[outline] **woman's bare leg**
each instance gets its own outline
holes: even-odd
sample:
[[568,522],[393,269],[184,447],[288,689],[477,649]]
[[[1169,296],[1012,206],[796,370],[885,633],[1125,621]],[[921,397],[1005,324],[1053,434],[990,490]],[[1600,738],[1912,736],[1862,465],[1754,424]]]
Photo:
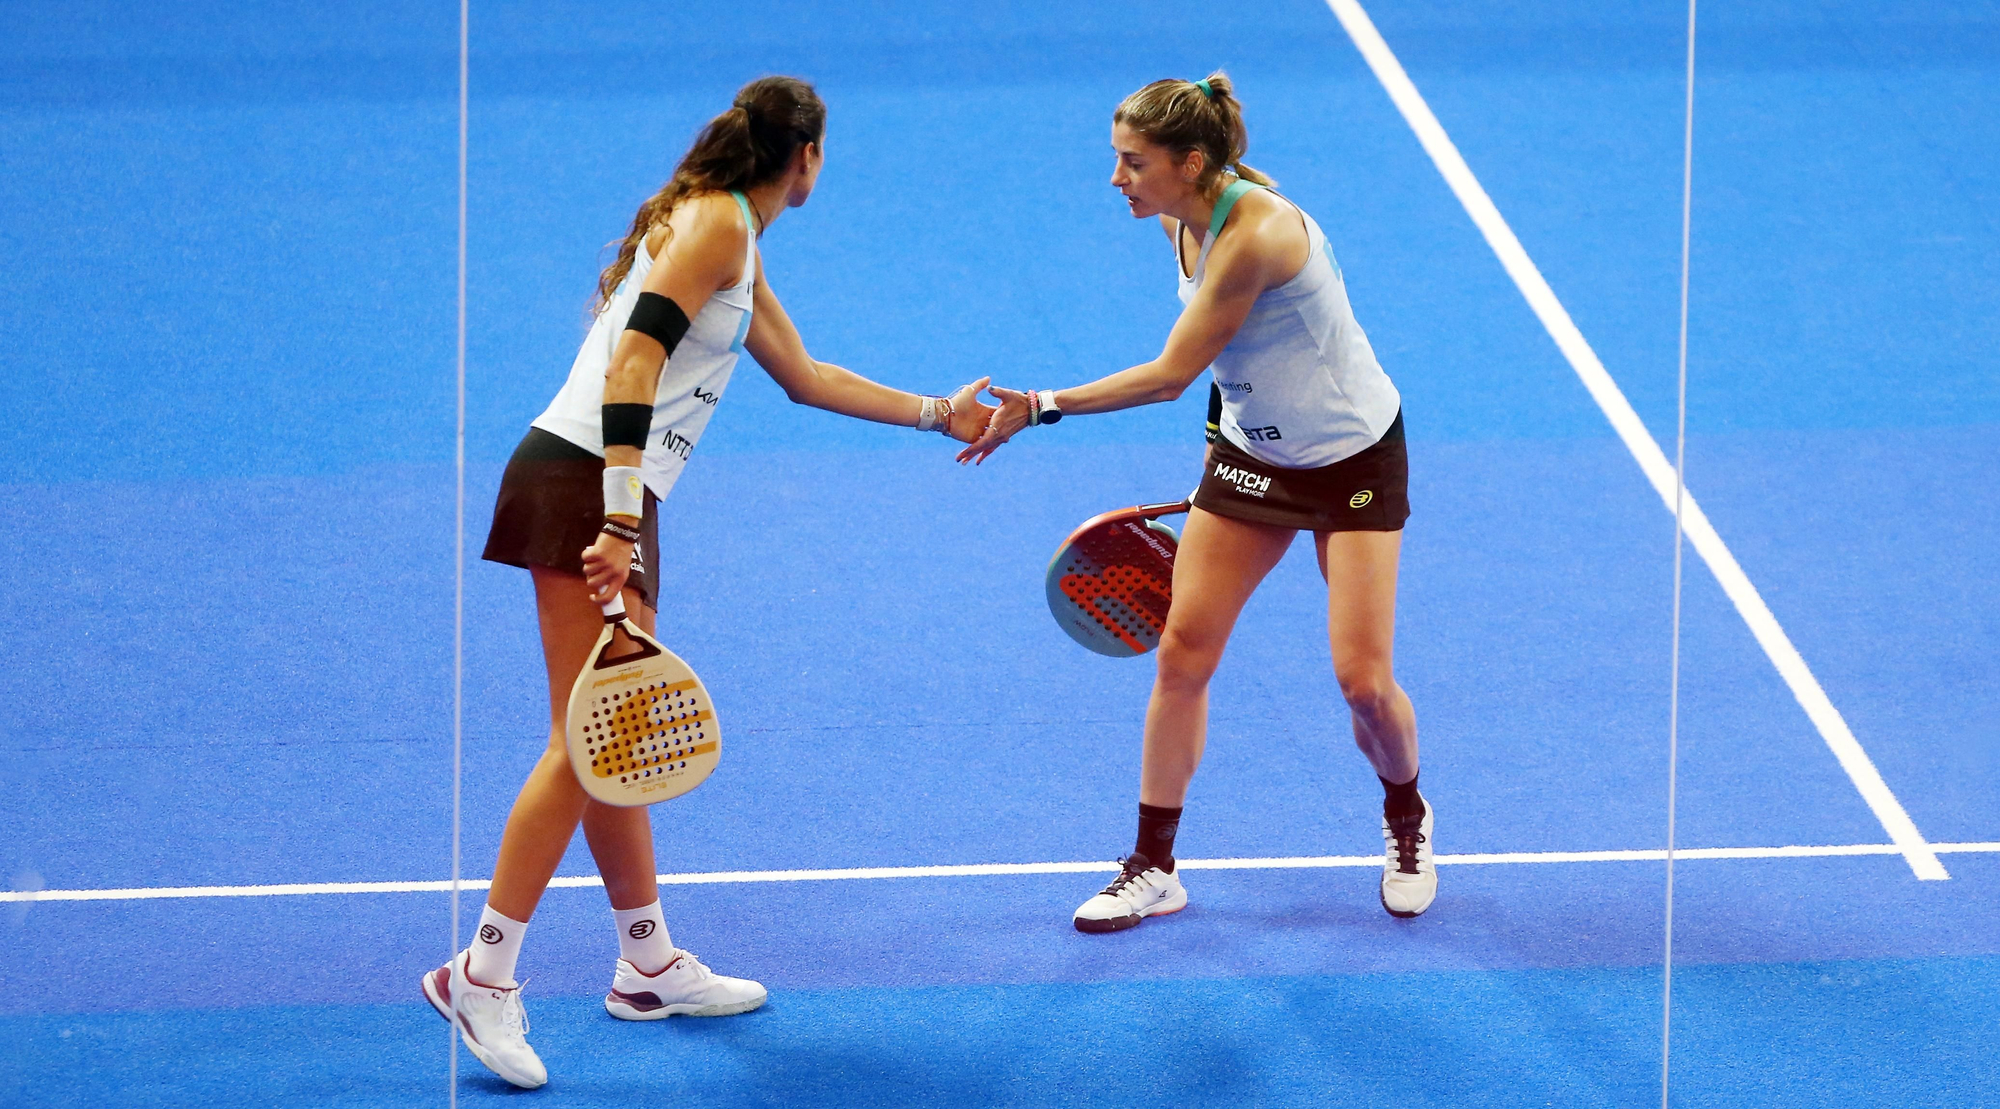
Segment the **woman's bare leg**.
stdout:
[[[637,908],[657,900],[656,872],[648,809],[607,806],[591,800],[575,778],[567,756],[564,719],[571,688],[604,626],[600,610],[591,600],[584,577],[542,567],[532,567],[549,685],[551,724],[548,746],[530,773],[508,818],[487,903],[496,911],[517,921],[528,922],[568,847],[578,823],[582,823],[614,908]],[[624,597],[638,624],[651,633],[654,613],[641,604],[637,590],[628,588]]]
[[1328,624],[1334,670],[1351,715],[1356,743],[1381,778],[1400,785],[1416,778],[1419,769],[1416,721],[1410,700],[1394,679],[1392,665],[1396,594],[1401,532],[1355,531],[1315,534],[1320,569],[1328,584]]
[[1282,557],[1296,534],[1293,530],[1240,521],[1191,508],[1175,561],[1172,604],[1158,648],[1156,678],[1146,717],[1140,799],[1145,805],[1179,809],[1205,748],[1208,687],[1235,622],[1252,592]]

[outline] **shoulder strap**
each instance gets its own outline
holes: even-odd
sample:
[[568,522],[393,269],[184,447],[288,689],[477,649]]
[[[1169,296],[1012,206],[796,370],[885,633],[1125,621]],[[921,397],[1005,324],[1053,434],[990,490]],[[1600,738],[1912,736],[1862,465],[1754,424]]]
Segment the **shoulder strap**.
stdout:
[[730,194],[736,201],[742,214],[748,239],[745,266],[742,283],[747,286],[752,282],[754,275],[753,271],[757,237],[757,225],[747,198],[743,192],[731,190]]
[[1214,207],[1209,224],[1209,235],[1211,239],[1220,232],[1237,201],[1248,192],[1265,187],[1239,178],[1226,187]]

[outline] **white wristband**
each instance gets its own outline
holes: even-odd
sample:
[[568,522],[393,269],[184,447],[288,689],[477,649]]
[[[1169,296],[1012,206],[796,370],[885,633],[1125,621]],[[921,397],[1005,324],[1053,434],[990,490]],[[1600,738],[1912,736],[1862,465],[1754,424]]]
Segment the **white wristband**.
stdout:
[[955,410],[949,398],[927,395],[922,395],[921,400],[920,416],[915,428],[920,431],[934,431],[949,435],[950,420]]
[[639,518],[643,518],[644,500],[644,488],[639,467],[627,466],[605,466],[603,483],[604,515],[623,515]]

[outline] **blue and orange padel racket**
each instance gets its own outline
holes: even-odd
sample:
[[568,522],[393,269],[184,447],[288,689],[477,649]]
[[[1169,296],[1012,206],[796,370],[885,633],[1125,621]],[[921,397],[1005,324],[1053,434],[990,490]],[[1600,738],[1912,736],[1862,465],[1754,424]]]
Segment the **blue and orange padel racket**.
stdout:
[[719,761],[721,731],[709,693],[688,665],[627,618],[622,595],[603,606],[606,625],[573,686],[567,712],[566,745],[573,770],[586,792],[597,801],[624,807],[649,805],[682,795],[704,782]]
[[1047,602],[1058,624],[1073,639],[1094,652],[1115,657],[1131,657],[1152,651],[1165,627],[1179,533],[1158,517],[1188,512],[1191,504],[1186,501],[1139,506],[1102,514],[1085,522],[1068,537],[1050,562],[1045,577]]

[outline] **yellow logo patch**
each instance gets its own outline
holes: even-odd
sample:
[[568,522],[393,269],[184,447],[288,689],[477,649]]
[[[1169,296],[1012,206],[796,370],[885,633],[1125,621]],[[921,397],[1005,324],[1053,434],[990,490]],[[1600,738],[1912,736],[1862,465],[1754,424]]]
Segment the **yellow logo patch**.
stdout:
[[1364,490],[1353,495],[1349,501],[1350,507],[1358,509],[1364,507],[1372,501],[1373,494],[1371,490]]

